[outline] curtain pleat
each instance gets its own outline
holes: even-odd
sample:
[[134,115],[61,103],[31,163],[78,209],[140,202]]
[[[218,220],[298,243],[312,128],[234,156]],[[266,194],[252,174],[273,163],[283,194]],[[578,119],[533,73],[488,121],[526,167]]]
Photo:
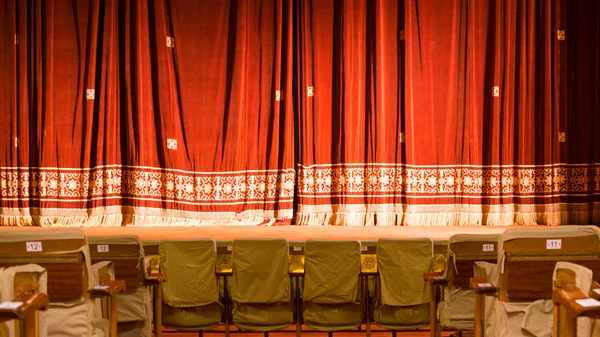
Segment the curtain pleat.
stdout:
[[[566,28],[566,38],[567,52],[559,55],[561,59],[561,65],[568,70],[560,92],[566,100],[564,110],[560,111],[560,130],[565,133],[565,143],[562,143],[561,160],[574,166],[578,164],[581,168],[574,177],[581,188],[580,194],[563,197],[562,201],[568,205],[584,205],[584,209],[578,215],[582,222],[592,223],[596,224],[600,223],[600,165],[600,142],[598,138],[600,131],[600,51],[600,2],[586,0],[566,3],[566,10],[561,17]],[[578,206],[568,206],[574,209]]]
[[[485,225],[598,223],[597,183],[591,184],[591,177],[597,180],[598,160],[567,161],[566,152],[576,149],[566,131],[570,107],[567,103],[568,40],[559,39],[560,31],[567,30],[567,11],[569,4],[565,1],[529,1],[407,0],[400,12],[388,7],[382,16],[378,9],[397,5],[397,1],[304,1],[299,10],[299,51],[302,61],[301,92],[300,144],[298,174],[298,223],[312,225]],[[391,53],[400,66],[399,72],[385,58]],[[384,98],[389,94],[400,103],[395,106]],[[585,27],[594,26],[594,22],[586,22]]]
[[425,225],[600,224],[600,58],[600,4],[593,0],[442,0],[82,0],[78,1],[0,0],[0,225],[266,225],[295,223],[299,225]]
[[300,135],[298,177],[298,223],[304,225],[334,224],[339,225],[356,225],[395,224],[402,195],[402,166],[404,153],[402,128],[404,40],[402,41],[404,9],[400,1],[359,1],[315,0],[303,2],[303,6],[298,10],[299,44],[302,71],[299,81],[300,120],[298,131]]
[[[2,2],[1,63],[11,70],[1,75],[2,109],[1,144],[3,151],[0,173],[2,184],[0,223],[12,225],[189,225],[289,223],[292,217],[294,181],[292,75],[291,0],[221,1],[114,0],[54,1],[7,1]],[[16,34],[20,37],[18,46],[13,40]]]

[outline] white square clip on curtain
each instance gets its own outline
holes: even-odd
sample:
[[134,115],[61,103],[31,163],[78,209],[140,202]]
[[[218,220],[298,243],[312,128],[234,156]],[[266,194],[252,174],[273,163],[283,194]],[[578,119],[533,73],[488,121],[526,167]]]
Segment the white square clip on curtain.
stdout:
[[89,100],[94,100],[95,98],[95,89],[87,89],[86,92],[86,99]]
[[172,150],[177,150],[177,140],[175,139],[167,139],[167,149]]

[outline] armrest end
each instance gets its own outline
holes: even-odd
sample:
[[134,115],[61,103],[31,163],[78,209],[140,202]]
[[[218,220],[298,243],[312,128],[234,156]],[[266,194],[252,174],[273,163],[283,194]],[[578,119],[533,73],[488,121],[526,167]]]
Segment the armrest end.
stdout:
[[473,289],[476,294],[495,294],[497,290],[497,288],[490,283],[488,281],[486,278],[474,277],[475,278],[470,278],[470,288]]
[[102,282],[102,285],[91,288],[89,291],[92,298],[98,298],[103,297],[112,296],[119,292],[124,292],[126,289],[126,284],[124,280],[109,280]]
[[144,279],[144,283],[147,285],[153,285],[162,283],[166,281],[166,277],[164,273],[152,273],[154,274],[146,275]]
[[571,287],[561,288],[555,287],[552,294],[552,299],[554,303],[564,307],[577,316],[585,316],[595,318],[600,317],[600,302],[595,299],[587,297],[578,287]]
[[0,319],[23,319],[29,312],[39,310],[47,310],[49,306],[49,299],[47,294],[43,293],[39,294],[35,294],[30,296],[24,295],[17,296],[14,300],[15,301],[0,303]]
[[440,272],[425,272],[424,275],[424,280],[434,285],[442,285],[444,286],[448,284],[448,279],[443,277]]

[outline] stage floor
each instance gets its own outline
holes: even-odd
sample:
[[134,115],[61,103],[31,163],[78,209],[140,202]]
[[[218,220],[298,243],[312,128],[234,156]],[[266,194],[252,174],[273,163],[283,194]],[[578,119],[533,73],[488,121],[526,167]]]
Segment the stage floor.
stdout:
[[[445,241],[453,235],[460,233],[491,234],[500,233],[511,227],[505,226],[493,227],[489,226],[417,227],[396,226],[392,227],[347,227],[325,226],[231,226],[199,227],[133,227],[80,227],[86,234],[94,236],[103,235],[138,235],[141,240],[182,239],[189,239],[208,238],[223,241],[228,241],[238,238],[282,238],[301,241],[308,239],[338,239],[377,240],[381,238],[412,238],[421,237],[430,238],[435,241]],[[36,230],[40,227],[3,227],[18,230]],[[530,228],[547,228],[547,226],[526,226]]]
[[[239,238],[282,238],[301,241],[308,239],[338,239],[377,240],[381,238],[411,238],[422,237],[429,238],[435,241],[447,241],[453,234],[466,233],[493,234],[502,232],[509,227],[491,227],[479,226],[457,227],[349,227],[327,226],[310,227],[304,226],[276,226],[272,227],[258,226],[220,226],[216,227],[95,227],[81,228],[89,235],[113,235],[134,234],[139,236],[141,240],[153,240],[183,238],[211,238],[219,241],[232,240]],[[534,226],[542,229],[547,226]]]

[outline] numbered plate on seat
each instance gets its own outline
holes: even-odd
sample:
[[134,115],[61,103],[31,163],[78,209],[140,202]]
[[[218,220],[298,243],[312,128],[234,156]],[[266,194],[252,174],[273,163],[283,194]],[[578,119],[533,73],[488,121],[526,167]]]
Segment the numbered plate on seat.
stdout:
[[42,252],[43,250],[42,246],[42,242],[38,242],[40,241],[36,242],[26,242],[26,251],[29,252]]
[[97,245],[97,252],[104,253],[110,252],[109,251],[109,245]]
[[550,239],[546,240],[546,249],[561,249],[562,247],[562,239]]

